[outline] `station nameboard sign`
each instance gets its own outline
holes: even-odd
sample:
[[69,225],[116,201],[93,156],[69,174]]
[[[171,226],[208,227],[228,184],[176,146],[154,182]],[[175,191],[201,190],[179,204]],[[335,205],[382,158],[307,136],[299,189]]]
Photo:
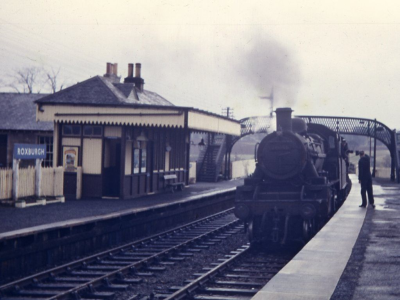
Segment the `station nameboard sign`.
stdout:
[[13,157],[15,159],[45,159],[46,157],[46,145],[30,144],[14,144],[14,148]]

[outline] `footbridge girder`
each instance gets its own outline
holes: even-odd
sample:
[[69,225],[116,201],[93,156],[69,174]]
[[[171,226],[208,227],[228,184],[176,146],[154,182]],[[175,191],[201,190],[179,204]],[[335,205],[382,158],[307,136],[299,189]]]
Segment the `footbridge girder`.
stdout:
[[[307,123],[321,124],[341,134],[364,136],[374,138],[374,158],[373,175],[375,175],[376,159],[376,140],[380,141],[387,146],[391,156],[391,180],[395,180],[396,176],[399,182],[399,168],[396,135],[396,131],[391,129],[383,123],[373,119],[347,117],[329,116],[318,116],[300,115],[298,116],[294,116],[302,119]],[[241,126],[241,135],[238,137],[234,137],[228,139],[226,164],[227,162],[230,166],[230,155],[234,144],[244,136],[257,133],[268,133],[272,131],[271,129],[272,119],[270,116],[256,116],[245,118],[240,120]],[[229,171],[229,166],[226,165],[226,171]]]

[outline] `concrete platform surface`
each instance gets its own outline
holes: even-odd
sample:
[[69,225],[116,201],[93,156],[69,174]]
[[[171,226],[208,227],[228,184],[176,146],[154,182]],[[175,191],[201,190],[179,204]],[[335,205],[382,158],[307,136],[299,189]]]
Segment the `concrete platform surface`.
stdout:
[[[257,300],[264,299],[322,299],[320,300],[330,299],[332,295],[352,253],[352,251],[363,224],[367,209],[358,207],[361,203],[360,194],[360,186],[355,175],[351,177],[353,183],[352,190],[344,204],[335,215],[324,227],[276,276],[271,279],[265,287],[252,298]],[[374,186],[376,191],[378,186]]]
[[133,199],[92,199],[70,200],[63,203],[59,203],[42,206],[36,206],[24,208],[17,208],[6,206],[0,206],[0,237],[6,235],[12,234],[24,229],[53,224],[69,221],[73,222],[80,219],[122,213],[122,212],[137,211],[171,204],[172,203],[189,201],[201,197],[215,193],[221,193],[225,191],[232,191],[236,189],[236,186],[243,184],[243,179],[236,179],[238,180],[222,181],[215,183],[207,183],[201,182],[188,186],[181,192],[171,193],[167,191],[163,193],[149,195]]
[[351,256],[333,295],[331,299],[335,300],[344,299],[366,299],[383,300],[400,299],[400,188],[399,184],[391,182],[386,179],[375,179],[374,182],[379,184],[379,187],[374,184],[374,190],[376,210],[368,209],[362,229],[355,245]]

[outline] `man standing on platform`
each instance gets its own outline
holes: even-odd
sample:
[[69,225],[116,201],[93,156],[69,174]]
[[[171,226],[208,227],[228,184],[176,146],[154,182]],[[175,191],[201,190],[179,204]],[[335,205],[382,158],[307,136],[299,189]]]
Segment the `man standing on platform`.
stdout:
[[373,209],[374,207],[375,209],[374,201],[372,183],[372,178],[370,170],[370,160],[369,156],[364,153],[364,151],[360,151],[360,159],[358,164],[359,178],[359,183],[361,184],[361,188],[362,204],[360,207],[366,207],[367,203],[366,197],[366,193],[368,193],[368,197],[369,205],[371,205]]

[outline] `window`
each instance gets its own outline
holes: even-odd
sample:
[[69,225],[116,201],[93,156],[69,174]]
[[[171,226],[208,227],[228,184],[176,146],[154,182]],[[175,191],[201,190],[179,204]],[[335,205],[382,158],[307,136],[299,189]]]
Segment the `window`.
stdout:
[[84,126],[83,131],[83,135],[86,136],[94,136],[101,137],[102,135],[102,127],[100,126]]
[[146,173],[147,169],[147,151],[145,147],[140,148],[142,149],[137,148],[133,149],[133,174],[137,174],[141,173],[142,174]]
[[65,135],[76,136],[80,136],[81,134],[81,126],[79,125],[63,125],[63,134]]
[[53,165],[53,136],[39,136],[38,139],[38,143],[44,145],[46,145],[46,158],[43,160],[42,165],[44,167],[52,167]]
[[147,169],[146,163],[147,159],[147,153],[146,149],[141,149],[141,173],[145,173]]
[[139,161],[140,153],[140,149],[134,149],[133,156],[134,156],[133,159],[133,168],[134,174],[138,174],[140,169],[139,170],[139,165],[140,159]]

